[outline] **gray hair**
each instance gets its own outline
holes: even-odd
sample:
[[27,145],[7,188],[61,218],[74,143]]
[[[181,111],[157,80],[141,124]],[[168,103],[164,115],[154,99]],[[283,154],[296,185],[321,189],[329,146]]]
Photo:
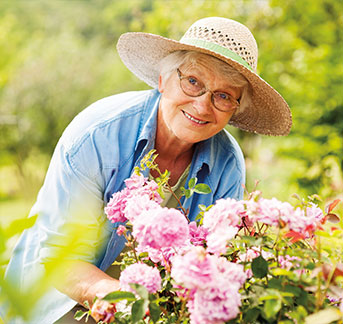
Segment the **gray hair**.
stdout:
[[168,79],[175,70],[183,65],[190,66],[196,65],[200,61],[205,61],[210,65],[212,69],[220,73],[227,79],[236,87],[241,89],[240,105],[236,112],[239,110],[240,113],[246,109],[251,103],[251,93],[252,89],[250,84],[248,80],[240,73],[230,65],[213,56],[194,51],[179,50],[172,53],[165,57],[160,61],[159,66],[160,73],[163,78]]

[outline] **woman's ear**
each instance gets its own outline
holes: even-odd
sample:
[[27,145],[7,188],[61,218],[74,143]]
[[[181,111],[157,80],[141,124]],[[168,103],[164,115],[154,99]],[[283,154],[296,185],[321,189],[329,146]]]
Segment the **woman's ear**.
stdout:
[[164,84],[161,74],[159,76],[158,89],[160,93],[163,93],[164,88]]

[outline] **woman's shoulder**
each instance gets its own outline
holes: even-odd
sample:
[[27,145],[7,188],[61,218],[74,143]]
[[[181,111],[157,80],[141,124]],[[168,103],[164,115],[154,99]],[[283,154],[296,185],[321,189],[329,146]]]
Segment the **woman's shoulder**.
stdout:
[[242,151],[237,141],[234,137],[228,130],[224,129],[222,131],[215,135],[215,142],[218,147],[217,148],[217,152],[222,155],[227,157],[228,158],[232,157],[232,158],[236,159],[238,165],[243,166],[244,166],[244,156]]
[[143,91],[134,91],[117,94],[99,100],[89,106],[78,114],[67,127],[62,135],[61,140],[67,149],[75,148],[79,144],[91,136],[94,140],[98,137],[102,139],[106,138],[111,141],[111,135],[118,134],[119,130],[130,126],[130,131],[133,131],[136,124],[140,124],[142,116],[159,97],[159,93],[155,90],[147,90]]

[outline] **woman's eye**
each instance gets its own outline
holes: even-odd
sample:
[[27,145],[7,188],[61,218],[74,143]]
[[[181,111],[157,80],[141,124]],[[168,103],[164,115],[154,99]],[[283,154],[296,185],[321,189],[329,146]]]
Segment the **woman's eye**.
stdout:
[[196,79],[193,77],[188,77],[188,81],[191,85],[196,86],[198,85],[198,83],[197,79]]
[[217,97],[222,100],[230,100],[230,95],[226,93],[223,93],[219,92],[221,93],[216,93]]

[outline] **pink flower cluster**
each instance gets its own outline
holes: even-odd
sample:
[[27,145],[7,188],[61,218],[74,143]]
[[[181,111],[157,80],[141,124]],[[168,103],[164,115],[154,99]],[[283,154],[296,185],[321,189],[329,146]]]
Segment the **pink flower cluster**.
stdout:
[[[113,222],[123,222],[130,221],[132,225],[132,235],[138,244],[137,253],[147,252],[150,259],[154,262],[163,264],[167,271],[171,271],[171,276],[179,289],[180,297],[187,298],[187,306],[190,313],[191,324],[221,324],[235,318],[239,312],[241,301],[239,290],[247,278],[252,276],[252,271],[248,266],[246,272],[241,264],[229,262],[226,258],[220,256],[227,251],[228,242],[232,240],[243,226],[252,226],[257,222],[272,226],[286,226],[291,230],[305,236],[310,236],[324,217],[322,211],[314,204],[304,209],[292,207],[289,203],[271,199],[252,199],[248,201],[238,201],[230,198],[218,200],[211,209],[204,213],[203,223],[200,227],[194,222],[188,223],[186,217],[177,209],[162,208],[160,204],[162,200],[158,193],[158,185],[153,181],[149,181],[141,175],[134,174],[131,178],[126,180],[126,188],[114,194],[105,209],[108,218]],[[128,267],[120,274],[120,289],[134,292],[129,283],[136,283],[145,286],[149,292],[154,293],[161,289],[161,279],[158,269],[150,267],[143,263],[137,263]],[[251,262],[262,253],[263,259],[276,261],[276,257],[270,252],[251,248],[244,254],[239,254],[236,261],[242,263]],[[298,259],[286,256],[279,256],[278,262],[282,268],[296,270]],[[126,230],[124,226],[118,226],[118,235],[124,234]]]
[[[113,194],[110,200],[105,208],[105,212],[108,218],[112,223],[119,222],[126,222],[128,219],[127,215],[131,215],[133,217],[141,211],[137,209],[143,207],[141,206],[147,205],[146,201],[151,201],[157,205],[158,205],[162,202],[162,198],[160,196],[157,191],[158,187],[157,183],[153,181],[148,181],[144,176],[134,173],[130,178],[125,180],[126,188],[120,191]],[[127,207],[130,208],[130,212],[125,212],[126,207],[131,199],[134,199],[134,204]],[[140,204],[137,204],[138,196],[141,200]]]
[[250,221],[253,222],[260,222],[272,226],[287,225],[289,229],[295,232],[300,233],[307,237],[313,232],[324,217],[322,210],[313,204],[311,206],[304,209],[298,208],[294,209],[294,207],[288,203],[277,200],[276,198],[268,199],[261,198],[257,201],[251,200],[246,202],[246,211]]
[[154,211],[144,211],[133,221],[133,234],[141,248],[148,248],[159,250],[166,248],[173,248],[175,249],[185,245],[189,236],[189,230],[188,223],[184,215],[178,210],[159,207],[152,210]]
[[293,206],[286,202],[282,202],[276,199],[277,198],[267,199],[262,198],[257,201],[250,200],[246,202],[247,208],[247,213],[250,219],[254,222],[260,222],[269,225],[274,226],[278,226],[279,222],[280,221],[288,217],[288,215],[293,214]]
[[[200,240],[206,234],[206,230],[200,230],[196,233],[199,230],[189,226],[185,216],[179,210],[175,209],[162,208],[160,204],[162,200],[157,191],[158,185],[153,181],[149,181],[141,175],[133,174],[130,178],[125,181],[126,188],[121,191],[114,194],[105,209],[107,216],[112,222],[123,222],[130,221],[133,228],[132,233],[138,244],[137,252],[148,252],[150,259],[156,262],[166,262],[175,251],[189,244],[191,238]],[[122,235],[126,230],[119,226],[117,231],[118,235]],[[190,228],[193,232],[193,236],[190,236]]]
[[243,266],[228,261],[224,258],[216,255],[211,255],[203,247],[197,246],[190,248],[186,253],[177,255],[173,257],[171,275],[178,285],[187,289],[183,295],[188,295],[188,299],[187,306],[190,312],[191,324],[203,324],[201,323],[216,324],[223,323],[236,317],[239,312],[239,307],[241,304],[239,289],[246,279],[246,276],[243,270]]
[[227,244],[227,242],[233,238],[237,234],[241,220],[242,216],[245,216],[245,210],[244,205],[242,201],[237,201],[234,199],[227,198],[218,200],[212,208],[208,211],[204,213],[203,222],[203,227],[208,231],[207,240],[207,246],[208,251],[216,254],[220,254],[225,253]]
[[306,207],[305,210],[298,208],[295,209],[293,214],[290,214],[284,221],[288,224],[289,228],[295,232],[301,233],[305,232],[312,233],[316,229],[318,225],[322,220],[324,216],[322,210],[314,204],[310,207]]
[[135,290],[131,288],[130,284],[134,283],[139,284],[143,286],[151,293],[155,293],[161,289],[161,279],[160,274],[158,269],[149,266],[143,263],[136,263],[129,266],[122,271],[119,279],[120,285],[120,289],[124,291],[129,291],[135,293]]
[[293,267],[297,268],[299,267],[299,263],[301,260],[299,257],[286,255],[284,256],[279,256],[278,259],[280,266],[281,269],[291,270]]
[[195,223],[194,221],[189,223],[190,242],[195,246],[203,246],[204,242],[206,242],[207,241],[208,231],[209,230],[202,226],[197,226],[196,221]]

